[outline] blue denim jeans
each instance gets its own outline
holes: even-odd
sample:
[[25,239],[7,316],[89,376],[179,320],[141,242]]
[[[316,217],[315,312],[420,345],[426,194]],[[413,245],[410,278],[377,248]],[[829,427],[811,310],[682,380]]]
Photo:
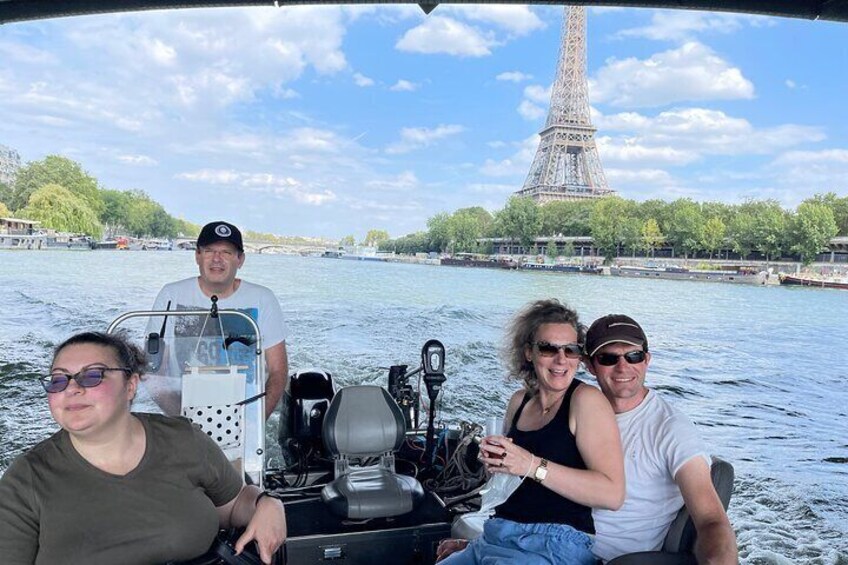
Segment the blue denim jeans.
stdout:
[[595,565],[597,559],[592,555],[593,537],[564,524],[549,524],[545,523],[523,524],[499,518],[491,518],[485,522],[483,534],[469,543],[467,548],[448,557],[441,565]]

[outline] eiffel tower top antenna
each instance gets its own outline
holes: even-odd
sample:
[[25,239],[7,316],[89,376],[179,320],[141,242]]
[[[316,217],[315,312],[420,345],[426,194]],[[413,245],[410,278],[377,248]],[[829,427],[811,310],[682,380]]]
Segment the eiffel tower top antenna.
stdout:
[[577,200],[599,197],[615,193],[608,187],[594,139],[595,129],[591,123],[586,72],[586,15],[584,6],[566,6],[564,12],[562,32],[563,37],[559,55],[556,77],[552,90],[550,108],[545,125],[540,134],[540,143],[523,188],[516,194],[533,197],[539,203],[555,200]]

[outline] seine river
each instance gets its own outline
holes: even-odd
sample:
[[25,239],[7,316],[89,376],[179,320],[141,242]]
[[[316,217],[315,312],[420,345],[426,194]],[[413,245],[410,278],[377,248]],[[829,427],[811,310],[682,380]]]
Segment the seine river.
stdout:
[[[402,363],[417,365],[422,344],[432,337],[446,344],[448,373],[441,419],[482,421],[489,414],[502,414],[509,394],[518,386],[508,381],[498,355],[505,323],[528,300],[555,296],[576,306],[586,322],[606,313],[627,313],[641,322],[649,335],[653,358],[647,381],[694,419],[712,452],[732,462],[738,475],[729,513],[738,537],[743,564],[848,564],[848,292],[677,281],[657,281],[550,273],[530,273],[249,254],[242,275],[275,290],[289,325],[290,368],[323,367],[332,373],[338,385],[367,382],[385,384],[387,365]],[[68,335],[86,329],[103,329],[122,311],[148,308],[163,283],[197,273],[192,254],[187,252],[42,251],[0,253],[0,474],[14,457],[55,430],[36,376],[46,369],[51,348]],[[276,429],[270,429],[269,444],[275,443]]]

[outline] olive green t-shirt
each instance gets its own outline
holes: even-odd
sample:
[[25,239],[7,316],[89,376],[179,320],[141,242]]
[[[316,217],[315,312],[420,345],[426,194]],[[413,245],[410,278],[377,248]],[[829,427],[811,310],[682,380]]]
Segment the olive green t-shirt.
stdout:
[[135,415],[143,422],[146,435],[146,450],[138,466],[124,476],[111,475],[93,466],[78,454],[65,431],[60,431],[14,461],[0,481],[0,562],[6,565],[33,564],[140,565],[187,559],[200,555],[209,548],[218,530],[217,508],[233,500],[242,488],[241,478],[212,440],[185,419],[140,413]]

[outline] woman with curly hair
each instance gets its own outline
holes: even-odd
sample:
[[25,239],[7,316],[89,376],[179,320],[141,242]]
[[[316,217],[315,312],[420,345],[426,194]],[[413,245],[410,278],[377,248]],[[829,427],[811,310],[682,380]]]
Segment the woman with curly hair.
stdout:
[[[483,534],[462,551],[451,555],[443,563],[447,565],[465,565],[496,562],[500,564],[594,564],[596,560],[591,551],[594,531],[591,508],[618,509],[623,502],[625,490],[623,460],[619,434],[612,409],[600,390],[575,378],[582,357],[585,331],[574,310],[554,299],[534,301],[518,313],[509,328],[505,359],[512,377],[523,382],[523,388],[512,395],[507,408],[503,433],[485,437],[481,443],[481,458],[489,473],[505,473],[526,478],[509,498],[495,510],[495,516],[485,522]],[[448,540],[440,545],[440,557],[464,545],[459,540]]]

